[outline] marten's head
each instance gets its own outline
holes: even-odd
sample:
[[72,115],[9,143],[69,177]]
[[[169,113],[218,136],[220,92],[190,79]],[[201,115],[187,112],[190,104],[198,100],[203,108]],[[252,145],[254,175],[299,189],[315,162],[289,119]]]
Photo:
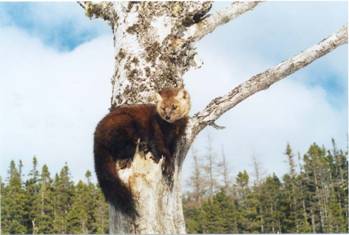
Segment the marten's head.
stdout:
[[188,116],[190,109],[191,105],[189,93],[185,89],[181,88],[166,88],[157,93],[157,102],[156,107],[157,111],[161,118],[171,123]]

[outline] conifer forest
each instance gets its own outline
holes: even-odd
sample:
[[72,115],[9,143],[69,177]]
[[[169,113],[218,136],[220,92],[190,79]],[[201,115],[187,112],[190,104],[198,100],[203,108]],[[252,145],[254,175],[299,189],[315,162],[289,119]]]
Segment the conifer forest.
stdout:
[[[190,179],[187,183],[188,190],[184,192],[184,211],[188,233],[348,233],[348,151],[337,148],[333,139],[332,148],[328,149],[313,143],[303,155],[294,153],[290,145],[285,146],[285,152],[280,154],[288,165],[289,171],[280,178],[275,174],[265,175],[259,162],[254,158],[254,171],[250,174],[245,170],[232,175],[227,158],[224,154],[215,154],[209,142],[205,154],[199,154],[194,150],[192,151],[193,165]],[[47,234],[108,233],[108,207],[98,187],[91,179],[91,171],[86,171],[85,179],[77,182],[72,181],[69,167],[66,163],[56,175],[51,174],[47,165],[40,166],[35,156],[32,161],[31,169],[27,175],[23,174],[23,163],[11,161],[8,171],[8,175],[1,179],[1,233],[20,234],[32,234],[43,233]]]

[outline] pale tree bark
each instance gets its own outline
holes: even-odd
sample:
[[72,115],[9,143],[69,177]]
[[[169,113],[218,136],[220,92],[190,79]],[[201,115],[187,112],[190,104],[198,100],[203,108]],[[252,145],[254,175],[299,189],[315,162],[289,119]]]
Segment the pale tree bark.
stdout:
[[201,161],[201,159],[194,147],[192,147],[191,150],[191,155],[193,158],[193,167],[192,176],[190,177],[189,184],[192,189],[192,196],[193,200],[192,204],[197,207],[201,206],[202,198],[204,196],[205,188],[205,179],[203,175],[202,176],[203,167]]
[[223,189],[227,195],[229,193],[228,189],[229,190],[231,183],[230,185],[231,180],[230,173],[231,172],[229,168],[229,166],[226,160],[226,157],[223,146],[222,147],[222,153],[221,151],[222,160],[220,164],[220,171],[222,172],[223,184]]
[[216,178],[217,178],[215,172],[217,172],[217,168],[218,164],[216,162],[214,158],[215,158],[213,151],[212,144],[212,140],[210,135],[208,135],[207,138],[207,145],[205,158],[206,162],[204,166],[204,168],[206,175],[206,186],[208,190],[208,197],[211,199],[216,191],[218,184]]
[[[228,7],[218,12],[207,14],[210,10],[212,3],[204,1],[188,2],[103,2],[99,3],[83,2],[79,3],[85,10],[87,16],[102,18],[110,24],[113,33],[115,62],[114,73],[112,80],[112,87],[111,106],[116,106],[121,104],[154,103],[154,92],[166,87],[178,87],[183,85],[182,75],[190,69],[199,65],[195,48],[195,43],[209,33],[213,31],[219,26],[230,21],[256,7],[259,2],[234,2]],[[302,53],[260,74],[256,75],[224,96],[216,98],[203,110],[190,119],[185,135],[179,142],[176,156],[176,166],[172,191],[166,184],[161,172],[161,161],[157,164],[150,158],[151,154],[138,151],[130,167],[117,171],[124,182],[128,185],[134,196],[139,217],[134,220],[128,218],[110,206],[110,233],[186,233],[182,205],[180,178],[182,164],[188,150],[196,135],[208,125],[215,125],[214,121],[227,111],[254,93],[267,88],[272,84],[303,67],[347,41],[346,28],[342,30]]]

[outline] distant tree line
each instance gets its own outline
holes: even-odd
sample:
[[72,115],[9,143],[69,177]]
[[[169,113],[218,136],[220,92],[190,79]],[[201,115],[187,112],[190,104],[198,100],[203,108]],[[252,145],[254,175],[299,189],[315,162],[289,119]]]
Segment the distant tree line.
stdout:
[[48,234],[52,233],[59,234],[78,233],[82,234],[91,233],[108,233],[108,207],[98,186],[91,182],[91,172],[87,171],[85,175],[86,179],[85,182],[79,181],[74,184],[71,179],[68,166],[66,164],[52,179],[47,165],[43,165],[39,173],[37,160],[34,156],[33,161],[33,167],[24,181],[22,171],[23,165],[21,160],[17,165],[14,161],[11,161],[7,178],[5,183],[1,182],[1,233],[22,234]]
[[187,229],[188,233],[348,233],[348,152],[337,149],[334,139],[332,141],[332,149],[328,150],[313,143],[302,157],[298,153],[298,164],[296,164],[295,157],[290,145],[286,146],[285,156],[288,162],[289,170],[281,179],[274,174],[269,176],[263,177],[261,165],[254,159],[253,182],[247,171],[239,172],[233,181],[224,153],[220,157],[213,153],[210,141],[205,155],[201,156],[194,151],[192,155],[194,162],[193,172],[189,182],[191,190],[185,195],[184,206]]
[[[336,148],[334,140],[332,149],[328,150],[314,143],[302,157],[298,153],[298,165],[290,145],[286,146],[285,157],[288,161],[289,171],[281,179],[274,174],[270,176],[265,176],[260,163],[254,158],[253,163],[254,167],[253,180],[247,171],[242,171],[233,179],[230,168],[223,151],[219,156],[214,152],[209,138],[205,155],[199,155],[194,149],[192,155],[194,163],[192,174],[189,181],[190,189],[184,196],[184,208],[188,233],[332,233],[348,233],[348,152]],[[108,233],[108,206],[105,202],[98,185],[91,182],[91,171],[86,171],[85,180],[74,183],[71,178],[67,164],[52,178],[47,165],[43,165],[39,172],[37,160],[34,156],[32,168],[25,178],[22,171],[23,167],[22,160],[17,163],[11,161],[7,178],[3,181],[0,177],[1,189],[1,233],[21,234],[56,233],[62,234],[73,233]]]

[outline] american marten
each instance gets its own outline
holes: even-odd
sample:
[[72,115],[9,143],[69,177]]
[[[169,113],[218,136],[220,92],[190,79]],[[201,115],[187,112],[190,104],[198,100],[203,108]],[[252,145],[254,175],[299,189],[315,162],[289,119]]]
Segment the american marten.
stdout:
[[156,105],[152,104],[144,104],[122,105],[115,108],[100,121],[96,128],[94,135],[94,151],[95,169],[98,181],[106,200],[123,213],[131,217],[137,216],[137,214],[131,192],[118,176],[115,163],[117,162],[131,162],[136,150],[137,144],[144,146],[143,151],[150,151],[154,157],[153,161],[158,162],[163,157],[162,171],[165,178],[171,181],[174,169],[174,156],[176,149],[176,145],[180,137],[184,134],[188,119],[188,114],[191,106],[188,92],[182,88],[168,88],[156,93],[157,100]]

